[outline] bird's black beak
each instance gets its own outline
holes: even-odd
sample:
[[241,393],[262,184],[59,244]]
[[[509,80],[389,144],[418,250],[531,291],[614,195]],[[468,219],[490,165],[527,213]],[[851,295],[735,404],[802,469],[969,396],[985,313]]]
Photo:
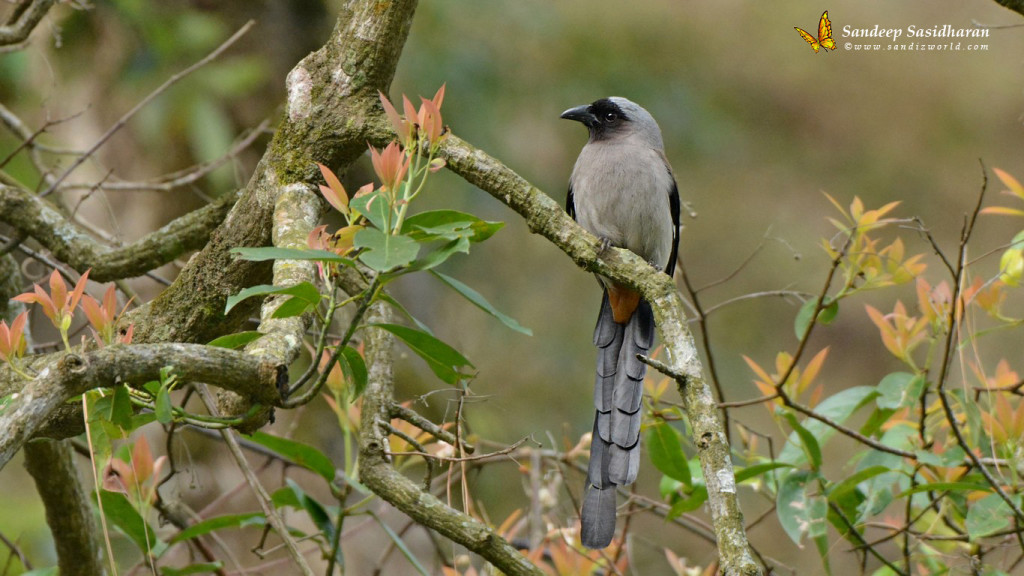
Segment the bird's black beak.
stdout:
[[597,118],[590,110],[590,105],[581,105],[564,111],[560,116],[563,119],[567,119],[577,121],[582,123],[589,128],[594,127],[597,123]]

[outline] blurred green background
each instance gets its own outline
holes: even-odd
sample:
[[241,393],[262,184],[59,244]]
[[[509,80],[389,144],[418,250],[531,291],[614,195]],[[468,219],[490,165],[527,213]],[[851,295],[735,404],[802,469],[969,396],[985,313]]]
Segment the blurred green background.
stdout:
[[[1024,28],[992,29],[983,51],[862,52],[844,48],[843,27],[1018,25],[1022,18],[989,0],[770,2],[652,0],[632,3],[592,0],[469,2],[422,2],[391,93],[428,96],[447,82],[444,119],[455,133],[503,161],[561,203],[573,162],[587,135],[581,126],[557,118],[564,109],[610,95],[626,96],[646,107],[660,123],[681,194],[698,217],[685,217],[680,255],[696,287],[729,276],[761,245],[757,256],[729,281],[701,294],[705,307],[748,293],[784,289],[817,293],[828,269],[820,239],[835,233],[825,216],[837,216],[823,191],[847,206],[858,195],[871,208],[900,199],[899,217],[919,216],[946,251],[954,251],[965,213],[974,206],[983,179],[979,161],[1024,177],[1022,150]],[[238,46],[155,101],[124,129],[77,176],[94,183],[110,172],[117,178],[144,179],[219,157],[245,129],[279,113],[286,71],[325,38],[341,1],[244,2],[109,0],[84,10],[58,6],[22,53],[0,55],[0,100],[36,127],[48,119],[74,117],[47,130],[46,143],[83,150],[151,89],[213,48],[250,17],[258,25]],[[509,223],[497,236],[443,270],[473,286],[499,308],[533,330],[532,338],[510,331],[430,278],[410,278],[393,289],[411,312],[470,358],[479,370],[466,416],[473,434],[504,443],[528,436],[548,446],[550,436],[573,443],[590,428],[594,353],[590,337],[601,294],[595,282],[494,199],[442,172],[418,208],[452,207]],[[800,301],[775,297],[742,301],[719,310],[708,321],[726,399],[737,400],[757,396],[742,354],[771,367],[777,351],[795,348],[793,320]],[[245,183],[268,137],[189,189],[172,192],[90,194],[80,208],[123,240],[135,239],[189,208]],[[871,385],[895,367],[858,302],[812,341],[813,350],[833,346],[820,379],[829,394],[852,385]],[[715,558],[713,547],[648,517],[633,527],[634,570],[640,574],[667,573],[660,548],[667,545],[702,566]],[[0,532],[46,548],[46,528],[24,472],[14,464],[0,474]],[[474,478],[474,490],[496,522],[527,501],[514,463],[492,466]],[[753,542],[803,574],[821,570],[816,552],[793,545],[770,517],[750,533]],[[337,426],[321,406],[304,412],[296,437],[336,448],[331,456],[340,461]],[[413,399],[442,386],[417,358],[407,357],[399,373],[401,399]],[[977,256],[1008,241],[1021,224],[1005,217],[986,217],[980,222]],[[839,49],[815,54],[792,27],[813,31],[827,8]],[[177,489],[199,503],[232,481],[202,470]],[[735,411],[734,420],[783,441],[762,406]],[[416,407],[438,417],[452,415],[454,394],[434,393]],[[1012,353],[1011,367],[1021,370],[1018,346],[992,344],[980,352],[987,364]],[[825,448],[832,474],[841,474],[850,445],[836,439]],[[912,287],[862,298],[885,311],[898,296],[908,301]],[[658,474],[645,463],[638,490],[656,499]],[[9,170],[31,186],[39,179],[21,157]],[[855,555],[836,552],[832,564],[839,574],[857,565]],[[769,508],[765,500],[743,497],[748,520]],[[907,231],[908,253],[931,253],[925,240]],[[347,182],[358,185],[370,178],[365,164],[350,171]],[[351,570],[377,556],[351,547]],[[149,280],[136,280],[135,288],[150,296],[160,288]],[[999,262],[988,257],[975,272],[991,275]],[[0,137],[0,157],[17,143],[5,132]],[[940,278],[937,261],[929,255],[932,278]],[[990,204],[1001,187],[996,181],[989,188]],[[577,495],[583,479],[569,478]]]

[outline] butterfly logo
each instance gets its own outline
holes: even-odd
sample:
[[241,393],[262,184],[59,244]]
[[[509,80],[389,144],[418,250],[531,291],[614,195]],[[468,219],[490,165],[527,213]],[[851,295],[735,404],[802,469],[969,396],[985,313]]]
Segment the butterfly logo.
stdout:
[[831,23],[828,17],[827,9],[822,15],[819,22],[817,38],[799,27],[794,27],[803,39],[810,44],[815,53],[819,52],[819,47],[823,48],[827,51],[836,49],[836,44],[832,37],[832,30]]

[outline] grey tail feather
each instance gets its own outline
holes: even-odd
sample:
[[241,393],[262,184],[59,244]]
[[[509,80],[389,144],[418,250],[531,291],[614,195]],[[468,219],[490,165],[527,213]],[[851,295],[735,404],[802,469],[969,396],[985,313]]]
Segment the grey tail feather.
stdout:
[[582,527],[581,540],[587,548],[605,548],[610,542],[615,530],[616,486],[630,484],[635,481],[639,465],[639,433],[642,416],[642,385],[647,366],[635,358],[637,354],[648,354],[654,339],[654,318],[649,304],[642,301],[625,326],[614,322],[608,296],[605,291],[594,335],[594,342],[598,349],[597,368],[594,397],[595,416],[590,459],[581,518]]

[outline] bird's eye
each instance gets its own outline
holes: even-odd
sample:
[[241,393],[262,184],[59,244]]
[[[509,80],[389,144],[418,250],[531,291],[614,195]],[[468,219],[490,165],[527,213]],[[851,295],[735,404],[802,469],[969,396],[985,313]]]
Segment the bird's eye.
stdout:
[[611,122],[615,121],[618,117],[616,113],[612,112],[607,112],[604,117],[605,121],[610,122]]

